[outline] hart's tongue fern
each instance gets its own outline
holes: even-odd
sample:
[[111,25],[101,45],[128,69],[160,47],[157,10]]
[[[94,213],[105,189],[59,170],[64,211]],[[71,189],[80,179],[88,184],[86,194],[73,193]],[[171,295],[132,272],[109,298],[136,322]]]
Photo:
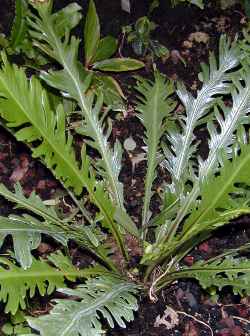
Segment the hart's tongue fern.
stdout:
[[[111,328],[116,322],[122,327],[133,318],[133,312],[138,308],[135,296],[140,288],[151,286],[150,294],[181,278],[196,278],[205,289],[212,286],[220,287],[232,285],[236,294],[250,293],[250,262],[237,254],[249,248],[249,244],[226,252],[209,260],[194,263],[192,267],[183,267],[181,261],[195,246],[211,236],[213,231],[243,214],[249,214],[250,147],[244,126],[249,123],[250,89],[249,68],[245,59],[242,66],[238,45],[221,37],[218,62],[212,53],[209,59],[209,65],[202,65],[202,86],[195,97],[181,83],[177,84],[177,94],[185,109],[184,116],[175,119],[174,84],[156,71],[153,80],[138,79],[136,88],[137,96],[136,114],[145,128],[144,139],[147,162],[144,200],[142,212],[142,227],[140,232],[125,210],[122,184],[118,181],[121,167],[122,148],[117,140],[113,147],[108,143],[112,128],[101,92],[98,96],[92,87],[93,81],[90,69],[100,38],[99,22],[93,1],[91,0],[86,22],[85,37],[85,68],[78,60],[79,40],[69,33],[81,20],[80,7],[75,3],[54,14],[52,10],[52,1],[32,1],[33,10],[26,9],[27,16],[25,34],[28,29],[34,45],[50,58],[57,62],[58,69],[40,72],[41,81],[34,76],[28,79],[23,69],[9,63],[5,54],[2,54],[3,63],[0,72],[0,114],[7,127],[11,128],[17,139],[29,143],[33,156],[40,159],[67,189],[78,207],[75,214],[81,211],[83,217],[71,215],[63,219],[53,207],[47,206],[34,192],[28,197],[24,196],[21,186],[17,185],[13,193],[0,184],[0,195],[15,203],[21,213],[0,218],[0,246],[9,234],[12,238],[15,258],[18,264],[3,257],[0,261],[0,299],[6,303],[6,312],[15,313],[19,307],[25,309],[25,297],[33,297],[36,289],[40,295],[50,294],[56,289],[64,295],[65,299],[55,300],[53,308],[48,315],[37,318],[28,318],[29,325],[42,335],[95,336],[103,333],[100,320],[106,320]],[[44,234],[52,237],[66,248],[69,240],[73,240],[93,255],[97,265],[80,271],[60,253],[49,256],[47,261],[35,259],[31,254],[39,245]],[[80,162],[76,159],[72,136],[66,126],[67,102],[74,101],[81,118],[77,132],[82,135],[85,143],[81,151]],[[166,168],[171,177],[171,182],[163,186],[164,192],[162,211],[156,216],[150,213],[150,204],[159,165]],[[144,283],[128,263],[130,242],[144,247],[140,270]],[[203,160],[198,156],[199,145],[194,134],[196,129],[201,126],[208,131],[208,156]],[[65,98],[56,98],[56,103],[51,103],[51,96],[43,86],[44,82],[55,89]],[[91,216],[78,198],[81,193],[85,193],[87,201],[95,206]],[[87,278],[86,282],[72,289],[66,288],[64,280],[73,282],[78,278]],[[161,270],[160,275],[151,281],[150,275],[156,266]],[[94,149],[98,155],[95,159],[89,157],[88,148]],[[225,95],[232,98],[232,104],[224,104]],[[103,69],[111,64],[102,62]],[[120,60],[115,58],[115,66],[119,65]],[[140,284],[131,283],[131,278]],[[248,49],[241,46],[246,54]],[[88,38],[93,32],[93,39]]]

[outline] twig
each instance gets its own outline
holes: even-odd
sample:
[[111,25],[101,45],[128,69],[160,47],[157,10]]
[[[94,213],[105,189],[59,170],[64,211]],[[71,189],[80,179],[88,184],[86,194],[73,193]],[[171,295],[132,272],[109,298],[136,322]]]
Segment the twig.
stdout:
[[207,323],[201,320],[200,320],[194,316],[183,311],[176,311],[177,314],[181,314],[192,319],[208,328],[210,331],[212,336],[214,336],[213,330],[212,329]]
[[244,318],[236,316],[232,316],[233,319],[236,319],[244,323],[249,324],[250,324],[250,321]]
[[172,258],[168,265],[168,266],[165,272],[163,273],[157,278],[153,281],[150,287],[149,292],[149,297],[152,302],[156,302],[158,299],[156,295],[155,294],[155,288],[157,283],[168,273],[171,268],[173,264],[175,259],[173,258]]
[[127,35],[123,32],[122,31],[122,35],[118,50],[118,53],[119,57],[123,58],[121,57],[123,57],[122,53],[123,45],[124,47],[125,35]]

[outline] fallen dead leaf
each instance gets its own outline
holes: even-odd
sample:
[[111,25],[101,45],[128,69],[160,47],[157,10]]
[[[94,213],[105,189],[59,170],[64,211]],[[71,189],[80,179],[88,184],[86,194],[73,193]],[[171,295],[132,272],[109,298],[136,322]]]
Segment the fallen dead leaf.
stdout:
[[188,38],[189,41],[191,42],[202,43],[206,44],[208,43],[210,38],[208,34],[204,32],[199,32],[200,31],[192,33],[191,33]]
[[24,155],[20,157],[20,161],[19,165],[15,168],[10,177],[9,180],[13,182],[18,182],[22,180],[27,172],[28,172],[29,166],[29,161],[27,157],[27,156]]
[[179,324],[179,320],[178,315],[176,311],[170,307],[167,307],[167,308],[164,312],[163,316],[161,318],[160,315],[157,316],[154,324],[154,327],[159,327],[162,325],[164,325],[168,330],[172,329]]

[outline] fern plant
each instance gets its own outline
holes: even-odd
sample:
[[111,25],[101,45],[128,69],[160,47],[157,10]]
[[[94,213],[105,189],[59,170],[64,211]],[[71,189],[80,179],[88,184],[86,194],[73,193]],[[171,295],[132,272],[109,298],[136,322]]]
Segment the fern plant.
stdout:
[[[30,326],[42,335],[82,335],[97,336],[104,332],[105,326],[113,328],[116,323],[122,327],[133,318],[133,312],[137,310],[136,295],[149,291],[150,298],[154,300],[159,290],[181,278],[196,278],[203,288],[232,286],[235,292],[242,295],[250,293],[250,262],[240,253],[249,248],[249,244],[226,252],[211,259],[195,263],[190,267],[183,266],[182,260],[193,248],[211,236],[215,230],[241,215],[250,213],[249,192],[250,175],[248,169],[250,162],[250,147],[245,126],[249,124],[250,88],[249,66],[245,56],[241,53],[237,42],[230,43],[224,35],[220,41],[218,61],[211,53],[208,65],[202,64],[201,87],[195,97],[179,82],[176,92],[185,109],[185,115],[176,117],[175,85],[156,70],[151,81],[137,76],[137,102],[135,107],[138,119],[145,128],[144,138],[147,166],[141,226],[137,227],[127,212],[123,194],[123,186],[119,179],[121,166],[122,146],[117,140],[112,147],[110,141],[112,123],[101,91],[92,90],[91,71],[86,77],[86,70],[78,59],[79,40],[70,34],[71,28],[65,15],[69,8],[54,14],[52,0],[29,2],[32,8],[27,19],[34,46],[58,63],[53,69],[40,71],[39,76],[28,77],[23,69],[11,64],[3,52],[0,73],[0,115],[7,128],[11,130],[18,140],[29,144],[34,158],[38,158],[48,167],[69,193],[78,209],[64,219],[52,206],[47,206],[37,194],[25,196],[20,185],[16,185],[14,190],[8,190],[5,185],[0,185],[0,195],[5,197],[19,208],[19,213],[8,217],[0,217],[0,245],[9,234],[14,242],[10,260],[2,257],[0,273],[0,299],[6,303],[6,311],[15,314],[18,308],[26,309],[26,299],[34,296],[36,288],[41,296],[56,290],[64,294],[66,298],[54,300],[52,309],[48,314],[38,318],[27,317]],[[50,236],[67,249],[68,241],[72,240],[92,254],[95,265],[87,269],[79,270],[62,254],[51,255],[47,261],[34,258],[33,253],[40,243],[43,235]],[[77,161],[73,143],[74,137],[68,124],[65,100],[74,101],[80,120],[80,125],[77,130],[84,142],[79,160]],[[159,214],[151,213],[151,202],[154,195],[154,184],[159,165],[170,174],[171,182],[163,185],[162,206]],[[143,249],[138,274],[133,273],[129,262],[131,257],[128,240],[132,238]],[[195,136],[196,129],[201,126],[208,131],[208,154],[204,160],[199,155],[199,143]],[[89,65],[97,42],[89,40],[85,47],[86,60]],[[51,102],[49,94],[49,87],[56,89],[61,98]],[[65,285],[64,278],[73,283],[77,278],[82,282],[75,287]],[[90,212],[85,207],[86,202],[93,204],[94,211]],[[79,7],[72,4],[73,15],[78,15]],[[224,96],[232,100],[231,106],[224,103]],[[90,11],[94,11],[94,3],[90,1]],[[90,148],[95,150],[95,157],[90,155]],[[101,321],[107,324],[102,328]]]

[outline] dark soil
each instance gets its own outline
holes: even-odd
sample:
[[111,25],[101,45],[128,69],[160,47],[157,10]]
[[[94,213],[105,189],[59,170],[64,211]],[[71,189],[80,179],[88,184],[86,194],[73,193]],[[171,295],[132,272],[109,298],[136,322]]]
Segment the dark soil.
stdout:
[[[112,336],[176,336],[180,335],[187,336],[210,335],[233,336],[250,335],[250,300],[234,295],[230,288],[226,288],[218,297],[217,303],[214,303],[208,293],[203,291],[195,281],[180,281],[160,293],[156,303],[149,302],[148,299],[142,298],[139,310],[136,314],[135,321],[129,324],[126,330],[116,328],[107,335]],[[203,61],[207,61],[209,52],[217,52],[218,39],[222,33],[226,33],[233,38],[239,32],[246,21],[242,9],[234,6],[230,10],[222,11],[214,5],[202,11],[195,7],[181,6],[171,9],[163,0],[160,7],[155,11],[152,18],[159,26],[155,32],[155,37],[170,49],[172,56],[165,62],[157,61],[158,68],[170,78],[182,80],[195,93],[199,84],[197,75],[200,69],[199,64]],[[16,180],[21,183],[27,196],[34,190],[44,199],[50,199],[63,194],[63,189],[59,184],[42,164],[32,159],[28,148],[16,142],[14,138],[2,128],[0,128],[0,182],[11,188]],[[225,231],[219,230],[212,239],[202,244],[183,260],[188,265],[192,265],[196,260],[205,259],[222,252],[227,248],[237,247],[250,240],[250,219],[245,216],[236,221]],[[120,1],[116,0],[105,1],[96,0],[96,4],[102,23],[102,31],[103,35],[112,34],[121,38],[121,27],[135,21],[138,17],[146,15],[148,7],[147,1],[134,1],[133,11],[130,15],[120,10]],[[123,159],[123,167],[120,178],[125,185],[125,196],[128,211],[137,223],[140,223],[143,189],[143,182],[145,174],[145,160],[132,167],[131,155],[125,151]],[[126,138],[132,136],[137,145],[133,155],[143,152],[143,130],[132,110],[125,116],[113,121],[113,140],[117,138],[123,143]],[[179,312],[179,325],[168,331],[165,326],[154,327],[155,322],[158,315],[162,316],[168,305]],[[1,0],[0,13],[1,20],[0,31],[8,34],[13,16],[13,1]],[[72,245],[71,253],[78,266],[88,264],[90,258]],[[190,33],[203,32],[209,37],[207,43],[194,42],[190,46]],[[41,256],[57,247],[45,238],[39,252]],[[12,209],[11,204],[0,198],[0,215],[8,215]],[[128,83],[134,85],[130,73],[119,77],[122,86],[126,88]],[[160,172],[155,185],[156,191],[163,181],[169,177]],[[130,47],[125,44],[121,52],[126,56],[135,57]],[[156,195],[151,205],[152,212],[156,213],[159,208],[159,199]],[[69,1],[55,0],[55,7],[60,8],[66,5]],[[45,308],[49,298],[43,298],[40,302],[36,300],[36,304]],[[126,90],[129,100],[128,104],[132,105],[133,96]],[[142,75],[150,76],[150,69],[141,71]],[[180,61],[179,56],[185,60],[186,66]],[[6,242],[4,249],[8,248],[10,242]],[[81,6],[83,1],[77,1]],[[77,32],[81,33],[82,27]],[[207,145],[204,145],[204,153]]]

